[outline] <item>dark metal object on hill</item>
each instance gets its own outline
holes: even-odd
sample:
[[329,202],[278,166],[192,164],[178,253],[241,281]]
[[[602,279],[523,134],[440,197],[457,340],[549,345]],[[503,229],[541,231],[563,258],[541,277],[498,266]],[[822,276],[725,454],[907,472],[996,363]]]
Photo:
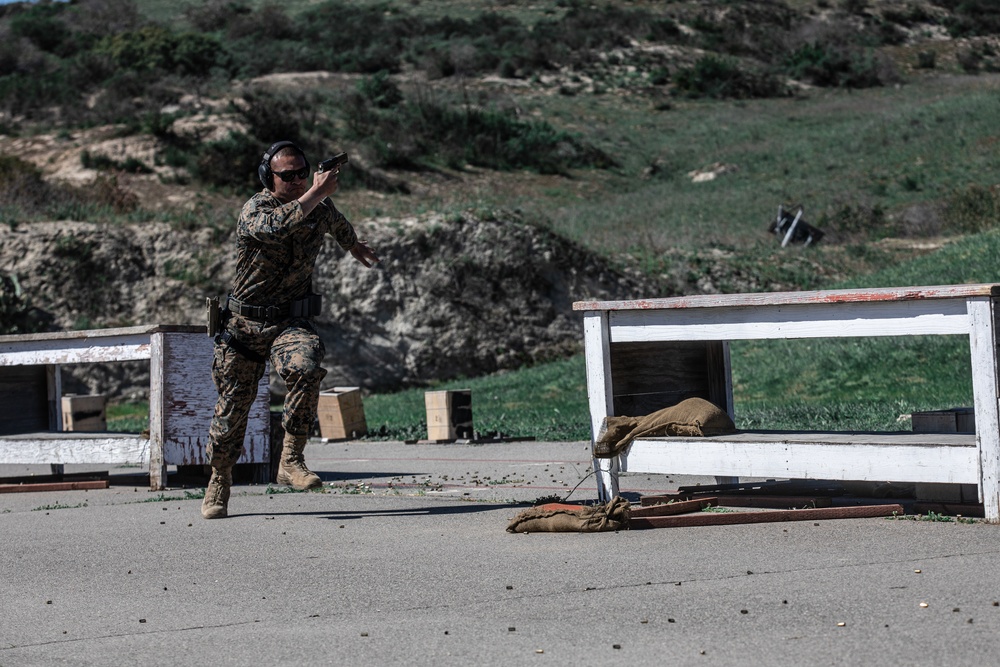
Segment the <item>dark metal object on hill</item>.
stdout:
[[799,206],[793,216],[793,211],[785,211],[782,205],[779,205],[776,220],[770,224],[769,231],[782,237],[781,247],[785,247],[791,242],[800,243],[806,246],[816,243],[824,236],[823,232],[802,220],[803,207]]

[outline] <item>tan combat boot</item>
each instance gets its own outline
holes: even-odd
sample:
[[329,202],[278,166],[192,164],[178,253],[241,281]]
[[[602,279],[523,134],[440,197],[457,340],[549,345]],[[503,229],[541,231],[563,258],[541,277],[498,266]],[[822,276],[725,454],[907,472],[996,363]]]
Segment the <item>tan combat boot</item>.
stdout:
[[228,503],[230,496],[232,481],[232,475],[231,468],[213,468],[209,483],[206,489],[202,507],[202,516],[206,519],[224,518],[228,516]]
[[318,487],[322,485],[322,480],[305,466],[303,453],[308,437],[307,435],[295,435],[286,433],[283,440],[283,449],[276,478],[278,484],[287,485],[297,490],[304,490]]

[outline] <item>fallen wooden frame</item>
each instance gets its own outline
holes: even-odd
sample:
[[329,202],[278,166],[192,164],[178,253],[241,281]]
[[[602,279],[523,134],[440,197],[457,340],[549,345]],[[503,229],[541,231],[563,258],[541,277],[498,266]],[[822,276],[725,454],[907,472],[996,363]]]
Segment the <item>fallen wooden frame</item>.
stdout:
[[[629,523],[630,530],[636,530],[656,528],[687,527],[717,525],[730,525],[775,522],[879,517],[900,516],[904,514],[903,506],[897,504],[874,505],[831,508],[722,513],[704,512],[674,516],[637,516],[633,513]],[[706,498],[695,501],[686,501],[692,503],[704,502]]]

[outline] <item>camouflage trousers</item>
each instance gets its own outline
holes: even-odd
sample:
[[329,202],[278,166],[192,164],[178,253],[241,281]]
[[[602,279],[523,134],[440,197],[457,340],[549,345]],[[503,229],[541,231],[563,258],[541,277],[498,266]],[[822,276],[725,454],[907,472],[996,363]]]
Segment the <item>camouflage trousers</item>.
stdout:
[[[268,358],[287,389],[281,423],[286,433],[307,436],[315,420],[321,381],[327,373],[321,365],[326,349],[309,319],[297,318],[275,323],[264,323],[233,314],[226,327],[242,345],[264,358]],[[213,379],[219,394],[209,432],[206,455],[212,467],[228,467],[234,464],[242,452],[249,412],[256,398],[259,383],[267,364],[248,359],[227,344],[216,344],[213,365]]]

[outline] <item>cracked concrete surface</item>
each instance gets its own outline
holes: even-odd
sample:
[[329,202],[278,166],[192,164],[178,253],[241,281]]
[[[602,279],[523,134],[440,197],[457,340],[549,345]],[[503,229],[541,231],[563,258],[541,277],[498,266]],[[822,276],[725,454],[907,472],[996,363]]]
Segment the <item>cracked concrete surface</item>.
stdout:
[[[369,442],[327,443],[312,441],[306,458],[326,481],[323,492],[282,494],[280,487],[236,486],[229,520],[202,521],[197,489],[174,488],[161,492],[115,483],[105,491],[0,494],[0,578],[4,591],[0,621],[0,665],[237,664],[458,664],[816,665],[833,664],[982,665],[997,653],[1000,624],[1000,526],[874,519],[856,519],[585,534],[507,534],[506,523],[532,499],[565,494],[590,471],[587,444],[526,442],[483,445],[409,445]],[[628,474],[621,485],[630,494],[658,492],[700,480]],[[593,479],[586,478],[570,500],[593,499]],[[0,466],[0,475],[24,474],[23,466]],[[112,471],[112,480],[137,471]]]

